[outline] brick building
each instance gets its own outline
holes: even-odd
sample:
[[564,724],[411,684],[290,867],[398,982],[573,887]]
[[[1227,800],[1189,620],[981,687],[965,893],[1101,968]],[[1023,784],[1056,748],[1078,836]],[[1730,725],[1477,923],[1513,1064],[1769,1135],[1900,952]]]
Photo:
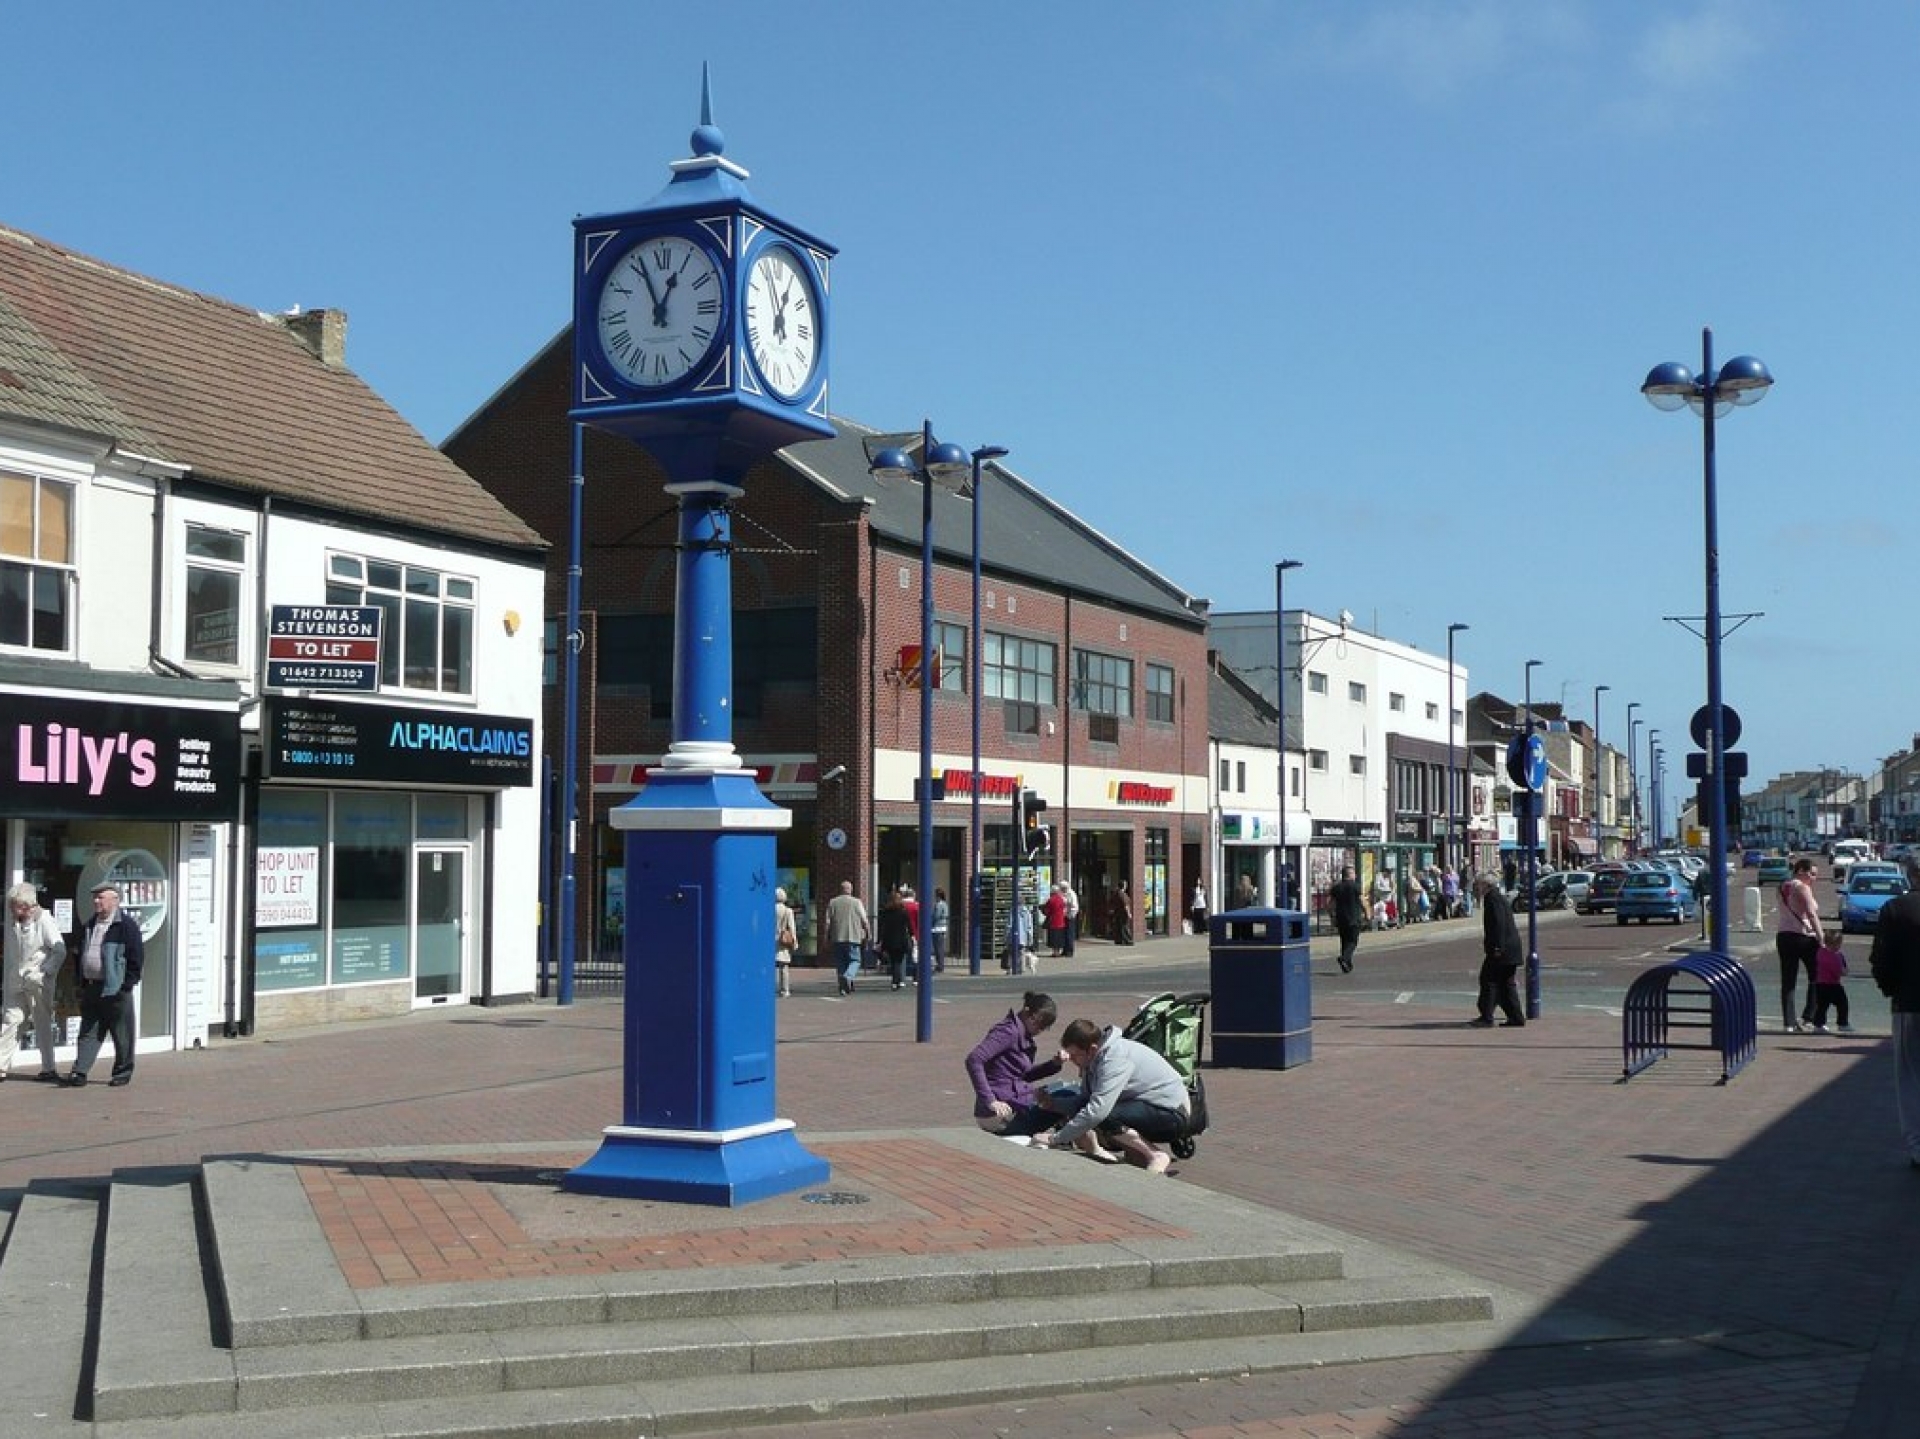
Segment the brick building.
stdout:
[[[945,778],[946,797],[935,804],[935,882],[953,901],[952,947],[964,954],[972,787],[982,792],[983,871],[991,876],[1010,865],[1012,791],[1023,785],[1046,798],[1054,847],[1038,878],[1070,878],[1081,898],[1085,934],[1105,934],[1124,880],[1135,933],[1164,935],[1204,861],[1207,819],[1206,606],[997,463],[983,482],[981,768],[971,768],[972,495],[937,491],[934,499],[936,645],[942,658],[933,694],[934,774]],[[803,958],[814,950],[821,898],[849,879],[869,902],[886,886],[916,878],[920,698],[911,648],[919,645],[922,494],[914,483],[884,484],[867,472],[877,434],[841,419],[836,438],[792,446],[750,473],[734,512],[734,743],[770,797],[795,814],[777,846],[783,884],[804,906]],[[650,455],[591,430],[585,437],[580,792],[583,827],[577,878],[583,940],[598,954],[617,953],[623,907],[621,846],[606,815],[638,791],[670,740],[676,508]],[[572,336],[564,331],[446,442],[445,452],[536,531],[567,535],[572,460],[567,378]],[[546,575],[549,648],[555,655],[564,618],[567,555],[557,548]],[[549,661],[550,751],[558,767],[562,700],[558,659]]]

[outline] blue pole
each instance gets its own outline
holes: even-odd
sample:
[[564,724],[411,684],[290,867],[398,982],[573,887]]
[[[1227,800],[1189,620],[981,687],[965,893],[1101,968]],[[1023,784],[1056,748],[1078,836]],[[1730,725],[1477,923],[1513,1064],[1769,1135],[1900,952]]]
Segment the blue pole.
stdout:
[[933,574],[933,479],[929,466],[934,443],[930,420],[924,421],[920,477],[923,491],[921,573],[920,749],[918,880],[916,886],[918,925],[918,976],[916,1042],[932,1041],[932,1013],[931,928],[933,854],[932,755]]
[[560,920],[558,1004],[564,1006],[573,1003],[577,942],[577,895],[576,878],[578,746],[580,670],[582,645],[580,634],[580,593],[582,573],[584,485],[583,426],[572,425],[572,471],[570,483],[570,533],[566,596],[566,629],[561,639],[566,651],[566,678],[563,747],[562,795],[559,818],[563,846],[560,871]]
[[[1523,840],[1526,847],[1526,887],[1528,918],[1527,999],[1527,1019],[1539,1019],[1541,1012],[1541,980],[1537,936],[1537,859],[1539,812],[1542,797],[1538,791],[1530,791]],[[1525,667],[1525,737],[1530,741],[1533,736],[1533,721],[1531,707],[1531,671],[1540,661],[1528,661]]]
[[1709,862],[1713,873],[1708,897],[1711,908],[1709,944],[1713,953],[1727,955],[1727,821],[1724,776],[1725,739],[1722,688],[1722,659],[1715,446],[1715,404],[1719,391],[1713,368],[1711,329],[1702,327],[1702,378],[1706,402],[1703,407],[1705,555],[1708,735],[1707,775],[1709,834]]
[[968,935],[968,973],[976,978],[982,971],[981,941],[982,911],[981,721],[982,717],[981,686],[983,674],[982,647],[982,544],[981,491],[983,451],[975,451],[972,456],[972,513],[970,675],[971,743]]

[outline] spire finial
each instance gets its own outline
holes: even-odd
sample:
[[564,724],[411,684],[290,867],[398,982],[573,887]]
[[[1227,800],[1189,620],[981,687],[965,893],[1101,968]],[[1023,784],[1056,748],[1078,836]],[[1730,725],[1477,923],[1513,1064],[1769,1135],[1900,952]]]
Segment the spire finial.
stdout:
[[700,113],[700,123],[691,134],[690,143],[693,154],[697,157],[719,156],[724,153],[725,143],[723,132],[713,123],[709,64],[703,60]]

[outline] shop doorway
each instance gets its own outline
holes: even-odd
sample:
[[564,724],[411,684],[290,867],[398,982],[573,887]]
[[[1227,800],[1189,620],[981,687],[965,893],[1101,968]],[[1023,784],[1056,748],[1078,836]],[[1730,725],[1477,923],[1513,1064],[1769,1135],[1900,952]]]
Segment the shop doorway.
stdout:
[[465,995],[467,964],[469,850],[465,847],[437,846],[415,848],[412,922],[416,1005],[446,1003]]
[[1130,938],[1139,913],[1137,895],[1131,895],[1129,904],[1123,906],[1119,898],[1119,887],[1124,881],[1132,891],[1133,855],[1133,833],[1129,830],[1074,829],[1071,840],[1072,858],[1071,881],[1078,895],[1081,909],[1080,934],[1110,940],[1124,933]]

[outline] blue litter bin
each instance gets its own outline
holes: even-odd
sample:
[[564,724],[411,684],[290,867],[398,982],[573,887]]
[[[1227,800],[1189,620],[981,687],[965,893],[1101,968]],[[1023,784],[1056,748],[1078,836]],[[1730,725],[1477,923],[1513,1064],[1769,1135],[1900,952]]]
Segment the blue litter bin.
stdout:
[[1252,908],[1215,914],[1209,922],[1212,1005],[1211,1039],[1213,1064],[1227,1067],[1285,1069],[1312,1061],[1311,979],[1308,914],[1299,911]]

